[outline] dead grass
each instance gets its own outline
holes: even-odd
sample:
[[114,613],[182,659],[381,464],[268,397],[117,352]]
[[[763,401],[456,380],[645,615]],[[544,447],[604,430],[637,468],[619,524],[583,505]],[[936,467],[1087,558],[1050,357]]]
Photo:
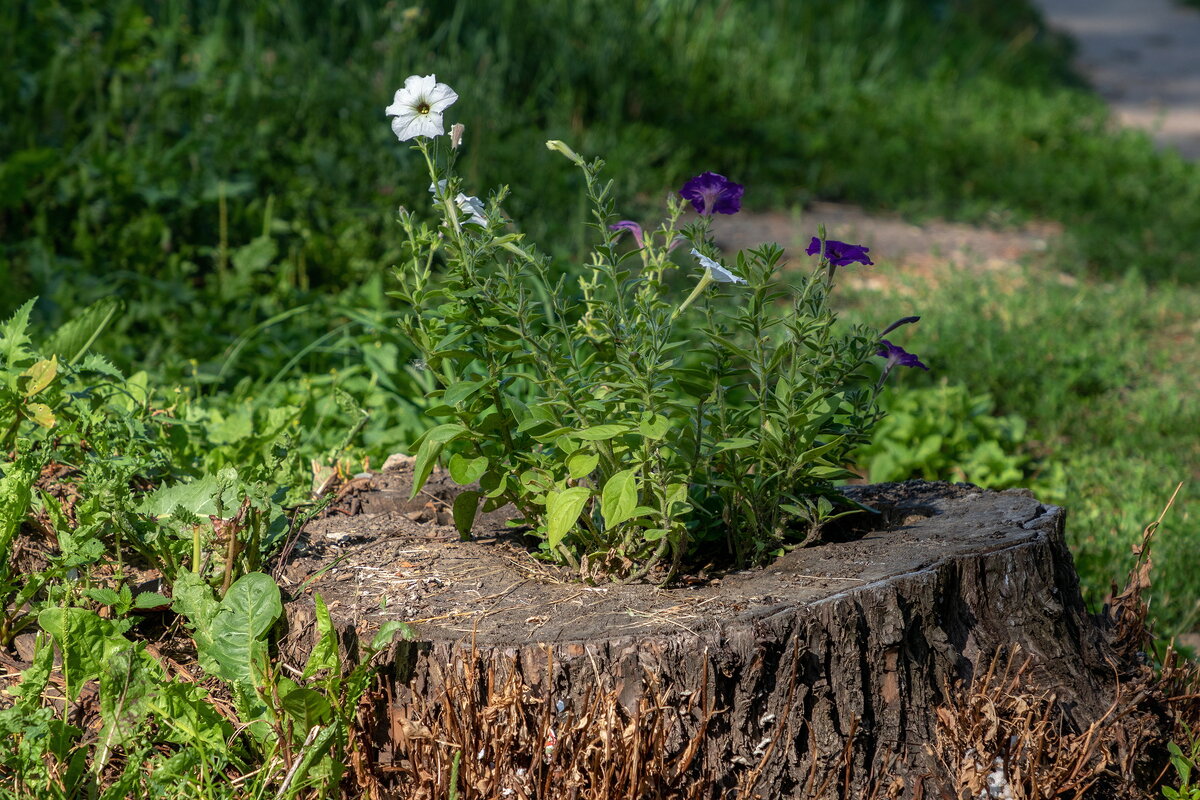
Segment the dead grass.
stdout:
[[[692,769],[705,739],[706,726],[713,714],[703,693],[691,694],[685,707],[671,706],[653,676],[646,676],[636,706],[628,711],[615,693],[590,688],[568,706],[527,684],[518,663],[484,665],[472,650],[437,668],[433,680],[440,687],[431,699],[414,695],[394,706],[390,725],[393,750],[391,763],[383,763],[378,774],[357,776],[360,786],[376,786],[370,797],[394,797],[415,800],[456,797],[462,800],[556,798],[599,800],[647,797],[684,800],[707,797],[716,776]],[[682,715],[698,715],[701,724],[685,742],[674,741]],[[544,674],[554,674],[549,653]]]
[[1133,549],[1136,560],[1121,591],[1114,590],[1104,615],[1114,659],[1115,692],[1111,706],[1084,730],[1074,730],[1053,692],[1037,690],[1030,677],[1031,660],[1016,650],[994,657],[983,674],[968,687],[956,686],[946,692],[951,702],[936,711],[936,738],[930,748],[942,765],[954,797],[1008,800],[1039,800],[1089,798],[1158,798],[1167,770],[1167,750],[1163,732],[1187,751],[1189,733],[1200,719],[1200,666],[1180,656],[1168,642],[1156,671],[1147,654],[1153,651],[1155,639],[1147,624],[1148,610],[1143,594],[1151,585],[1151,547],[1154,534],[1178,493],[1178,487],[1156,521],[1145,527],[1141,544]]

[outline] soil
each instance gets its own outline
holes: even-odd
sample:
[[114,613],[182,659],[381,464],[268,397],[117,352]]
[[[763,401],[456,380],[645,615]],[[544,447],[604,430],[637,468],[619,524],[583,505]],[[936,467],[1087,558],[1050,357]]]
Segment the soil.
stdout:
[[[785,251],[785,261],[812,261],[804,252],[821,224],[825,226],[827,237],[866,245],[879,268],[842,270],[839,278],[858,288],[879,289],[902,286],[907,278],[919,277],[925,285],[947,271],[967,269],[978,272],[1012,271],[1024,264],[1036,265],[1048,261],[1047,256],[1062,243],[1062,226],[1052,222],[1033,222],[1019,227],[1003,226],[992,227],[951,222],[934,218],[915,223],[893,213],[869,212],[849,204],[816,202],[800,213],[744,211],[735,216],[714,221],[714,232],[719,245],[726,253],[756,247],[767,242],[777,242]],[[1062,280],[1073,280],[1063,274]]]
[[1050,26],[1072,36],[1078,48],[1077,68],[1112,107],[1116,121],[1123,126],[1144,130],[1162,147],[1176,149],[1184,158],[1200,159],[1200,37],[1200,10],[1175,0],[1034,0]]

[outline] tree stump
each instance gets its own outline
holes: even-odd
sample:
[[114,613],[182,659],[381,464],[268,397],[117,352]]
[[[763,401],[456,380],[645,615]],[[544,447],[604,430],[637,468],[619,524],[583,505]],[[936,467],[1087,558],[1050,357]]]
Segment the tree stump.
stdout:
[[[361,516],[335,517],[310,525],[307,549],[288,564],[285,581],[295,584],[333,563],[310,587],[323,595],[347,641],[364,638],[389,618],[415,624],[417,641],[394,644],[383,659],[382,682],[365,712],[378,776],[399,770],[410,788],[424,781],[429,795],[448,790],[452,760],[460,749],[457,789],[462,797],[652,796],[825,797],[968,796],[936,746],[939,710],[1005,654],[1028,660],[1019,681],[1048,697],[1061,716],[1060,729],[1081,731],[1110,712],[1115,696],[1114,660],[1103,633],[1086,611],[1064,535],[1064,512],[1019,489],[993,493],[962,484],[912,482],[852,488],[856,498],[882,511],[880,525],[822,545],[793,550],[762,569],[698,576],[677,587],[588,585],[531,558],[492,518],[481,521],[476,542],[460,542],[444,514],[455,488],[435,476],[426,495],[409,504],[405,473],[383,473],[361,497]],[[312,600],[302,595],[289,604],[285,656],[301,666],[312,635]]]

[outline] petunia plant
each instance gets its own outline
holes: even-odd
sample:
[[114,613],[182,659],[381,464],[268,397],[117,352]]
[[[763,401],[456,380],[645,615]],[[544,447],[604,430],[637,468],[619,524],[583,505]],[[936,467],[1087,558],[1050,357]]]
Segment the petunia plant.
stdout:
[[[425,92],[427,116],[392,127],[427,163],[436,215],[401,209],[400,222],[407,235],[406,261],[397,269],[403,326],[435,383],[427,413],[440,421],[415,442],[414,497],[440,459],[465,490],[454,502],[453,518],[465,538],[478,512],[512,504],[517,523],[534,535],[541,556],[567,564],[588,578],[669,580],[692,555],[736,566],[762,562],[785,547],[818,540],[825,523],[858,509],[840,494],[835,482],[850,475],[848,460],[880,417],[875,403],[884,383],[871,359],[884,356],[883,376],[911,356],[862,326],[840,332],[829,302],[836,260],[852,257],[821,237],[814,267],[778,278],[783,251],[773,244],[727,257],[711,235],[714,214],[737,214],[745,188],[711,171],[689,180],[668,200],[665,220],[654,229],[617,217],[611,183],[601,179],[602,161],[585,159],[560,140],[546,144],[581,170],[592,212],[593,248],[582,266],[558,265],[528,241],[502,213],[506,190],[494,191],[486,203],[469,194],[454,168],[461,138],[443,136],[440,113],[457,95],[432,77],[414,78],[405,83]],[[393,109],[421,109],[421,101],[398,95]]]

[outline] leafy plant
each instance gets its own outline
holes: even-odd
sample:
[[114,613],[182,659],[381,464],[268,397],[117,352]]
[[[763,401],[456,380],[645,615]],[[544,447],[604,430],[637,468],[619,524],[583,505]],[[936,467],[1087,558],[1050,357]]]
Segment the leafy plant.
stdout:
[[1027,451],[1027,423],[1018,415],[995,415],[995,400],[987,393],[973,395],[962,385],[943,383],[932,387],[908,387],[902,392],[888,393],[881,398],[880,405],[885,415],[875,429],[870,442],[858,448],[854,459],[864,466],[871,482],[892,481],[918,477],[928,480],[947,480],[966,481],[987,488],[1002,489],[1027,482],[1033,459]]
[[1192,782],[1192,775],[1195,770],[1200,769],[1200,740],[1191,730],[1184,726],[1184,732],[1190,746],[1187,753],[1174,742],[1168,743],[1171,765],[1175,770],[1179,779],[1179,784],[1177,788],[1169,786],[1162,787],[1162,796],[1168,800],[1200,800],[1200,786]]
[[[438,231],[401,212],[410,252],[396,296],[406,305],[400,322],[438,383],[427,414],[448,418],[416,441],[414,497],[444,453],[454,480],[480,485],[456,500],[455,521],[466,536],[481,497],[487,510],[511,502],[537,534],[544,555],[590,572],[635,579],[667,557],[673,574],[693,543],[723,541],[734,564],[757,563],[784,544],[806,540],[847,505],[833,486],[851,452],[866,439],[876,419],[875,400],[883,380],[872,385],[864,368],[871,355],[888,355],[885,373],[896,364],[919,361],[860,327],[838,336],[828,301],[837,265],[868,261],[864,249],[813,239],[822,258],[795,290],[773,279],[782,251],[773,245],[738,255],[736,274],[717,260],[710,229],[712,212],[733,213],[740,205],[741,187],[711,172],[690,181],[683,191],[701,213],[698,223],[679,230],[683,202],[675,199],[658,234],[646,237],[634,222],[615,223],[612,184],[600,181],[601,160],[588,163],[560,141],[547,143],[582,169],[598,240],[576,294],[549,260],[516,234],[502,232],[502,190],[487,205],[458,191],[454,142],[420,136],[415,145],[429,165],[435,202],[445,221]],[[680,298],[671,252],[678,240],[688,241],[703,273],[686,299]],[[616,231],[634,230],[638,249],[621,252]],[[684,314],[702,296],[701,324]],[[404,113],[408,82],[389,113]],[[706,292],[714,283],[734,286],[729,295]],[[442,108],[432,105],[440,131]]]

